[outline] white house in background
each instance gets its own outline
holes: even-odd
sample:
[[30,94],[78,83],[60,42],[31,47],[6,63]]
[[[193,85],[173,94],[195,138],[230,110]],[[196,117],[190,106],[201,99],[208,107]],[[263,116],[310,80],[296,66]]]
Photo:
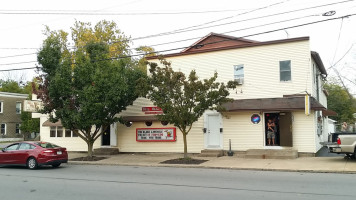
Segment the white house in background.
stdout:
[[[211,77],[217,70],[219,82],[238,81],[240,85],[232,91],[230,96],[234,101],[225,105],[226,113],[222,114],[212,111],[208,111],[195,123],[187,137],[188,143],[188,153],[199,153],[204,149],[228,150],[230,140],[232,150],[244,152],[250,149],[294,149],[301,155],[314,155],[321,147],[320,143],[326,140],[328,132],[328,115],[335,113],[326,109],[327,105],[327,94],[322,85],[327,74],[318,53],[310,50],[309,37],[287,39],[264,42],[260,42],[218,34],[211,33],[198,41],[188,48],[179,53],[163,55],[165,59],[171,62],[173,69],[188,74],[192,69],[196,70],[198,76],[202,79]],[[157,120],[155,115],[162,113],[161,109],[154,106],[152,102],[144,98],[139,98],[126,110],[119,114],[129,123],[113,125],[108,132],[109,143],[103,136],[95,144],[95,148],[108,146],[118,148],[120,152],[183,152],[183,146],[182,135],[178,129],[172,125]],[[70,150],[86,150],[86,144],[80,139],[64,131],[60,124],[52,124],[48,122],[46,116],[41,116],[41,139],[65,146]],[[269,146],[267,142],[267,119],[273,119],[277,125],[276,146]],[[159,63],[158,57],[147,57],[148,61]]]
[[[45,114],[41,114],[36,112],[42,105],[39,104],[40,101],[37,99],[37,95],[32,94],[32,101],[25,102],[25,106],[28,111],[32,112],[32,118],[40,118],[40,140],[44,141],[51,142],[60,146],[66,147],[70,151],[87,151],[88,148],[86,142],[76,135],[75,136],[74,132],[67,129],[62,125],[60,121],[53,123],[49,121],[49,116]],[[116,125],[111,125],[107,130],[105,136],[98,138],[94,144],[94,149],[97,148],[115,146],[117,145],[116,141],[117,141],[115,132],[116,130]]]

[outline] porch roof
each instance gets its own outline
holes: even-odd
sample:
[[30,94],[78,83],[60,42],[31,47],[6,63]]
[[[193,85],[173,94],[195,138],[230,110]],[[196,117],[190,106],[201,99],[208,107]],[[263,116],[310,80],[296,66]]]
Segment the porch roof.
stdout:
[[47,120],[41,125],[44,126],[62,126],[61,121],[62,120],[58,120],[58,121],[54,123],[49,120]]
[[[287,96],[280,98],[270,98],[250,99],[246,99],[234,100],[233,102],[229,102],[224,104],[223,105],[227,112],[242,111],[282,111],[305,110],[305,102],[304,96]],[[311,110],[316,110],[323,111],[323,115],[326,116],[337,114],[334,111],[328,110],[322,105],[314,98],[310,97]]]

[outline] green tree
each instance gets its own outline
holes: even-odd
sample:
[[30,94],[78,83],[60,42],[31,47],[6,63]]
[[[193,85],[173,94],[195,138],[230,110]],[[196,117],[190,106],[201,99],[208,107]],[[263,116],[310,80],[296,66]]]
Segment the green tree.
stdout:
[[229,94],[228,88],[236,88],[236,83],[231,81],[226,85],[223,83],[216,82],[217,76],[217,72],[210,79],[199,80],[194,70],[190,72],[189,76],[187,78],[183,72],[175,72],[167,61],[161,60],[164,67],[160,67],[155,63],[149,63],[150,67],[150,77],[146,81],[148,82],[142,82],[141,88],[145,88],[147,96],[156,105],[163,110],[164,114],[158,115],[158,119],[162,121],[167,121],[177,127],[183,133],[184,151],[184,158],[188,158],[187,151],[187,136],[195,122],[203,115],[206,110],[211,109],[222,111],[222,104],[231,100],[228,98]]
[[24,140],[28,140],[26,139],[29,138],[29,134],[33,133],[39,133],[40,131],[40,119],[38,118],[32,118],[32,114],[30,112],[26,112],[22,111],[21,114],[21,118],[22,122],[20,128],[21,132],[23,133],[24,139]]
[[331,118],[337,121],[340,123],[344,122],[353,123],[355,122],[355,118],[353,116],[354,113],[356,113],[356,99],[352,97],[350,99],[350,97],[346,89],[339,85],[335,84],[327,84],[323,87],[328,91],[329,95],[327,99],[328,101],[328,108],[336,112],[338,116],[331,116]]
[[[143,72],[133,67],[133,61],[126,56],[128,44],[128,39],[118,30],[114,30],[117,25],[113,22],[109,22],[103,21],[98,23],[94,29],[89,28],[87,24],[77,22],[72,30],[72,36],[76,47],[71,51],[67,46],[67,33],[60,31],[55,32],[51,31],[47,31],[47,39],[43,42],[43,46],[38,55],[38,61],[42,67],[43,74],[40,88],[39,97],[43,100],[44,106],[43,113],[49,114],[52,122],[60,120],[63,126],[74,131],[77,135],[87,143],[88,147],[88,156],[93,157],[93,144],[106,130],[109,125],[120,120],[116,115],[127,108],[128,105],[132,105],[134,100],[139,96],[136,90],[136,80],[146,75]],[[127,57],[124,59],[112,59],[113,55]]]
[[0,80],[0,91],[3,92],[20,93],[25,94],[29,94],[33,91],[32,90],[31,82],[28,82],[24,85],[14,80]]

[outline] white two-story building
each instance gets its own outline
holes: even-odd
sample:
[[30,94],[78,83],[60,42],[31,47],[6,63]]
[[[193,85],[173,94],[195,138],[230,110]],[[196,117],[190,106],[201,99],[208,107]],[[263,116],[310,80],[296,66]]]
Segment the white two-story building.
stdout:
[[[301,155],[307,154],[314,155],[322,147],[319,143],[327,140],[327,116],[335,113],[327,109],[327,94],[323,87],[324,80],[327,75],[325,68],[317,52],[310,51],[309,37],[287,39],[264,42],[260,42],[211,33],[198,41],[188,48],[179,53],[163,55],[166,60],[170,62],[173,69],[189,74],[191,70],[195,70],[201,79],[210,78],[217,70],[219,83],[234,80],[239,82],[237,89],[230,91],[230,96],[235,101],[225,104],[226,112],[221,114],[213,111],[207,111],[193,126],[187,137],[188,143],[188,153],[198,153],[206,149],[228,150],[231,142],[231,150],[244,152],[250,149],[294,149]],[[172,125],[157,120],[155,115],[163,112],[146,98],[139,98],[120,115],[129,123],[112,125],[106,136],[96,143],[96,147],[111,147],[118,148],[120,152],[183,152],[183,145],[182,134]],[[77,143],[80,138],[66,137],[61,133],[62,138],[50,137],[50,130],[55,130],[55,125],[46,122],[41,129],[41,139],[49,141],[65,146],[70,150],[86,150],[85,142]],[[269,119],[274,122],[276,128],[274,145],[269,145],[267,137],[267,123]],[[149,62],[159,62],[158,57],[147,57]]]

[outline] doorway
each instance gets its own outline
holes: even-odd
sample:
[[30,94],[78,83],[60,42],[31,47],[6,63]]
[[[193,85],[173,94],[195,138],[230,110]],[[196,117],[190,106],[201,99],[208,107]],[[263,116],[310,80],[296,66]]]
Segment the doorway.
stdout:
[[282,112],[284,113],[280,113],[280,121],[279,119],[280,125],[280,146],[292,147],[293,146],[292,127],[292,116],[291,112]]
[[207,116],[206,114],[207,128],[205,135],[206,147],[206,148],[211,149],[220,149],[222,148],[221,144],[222,140],[222,137],[220,131],[220,116],[217,114],[208,114]]
[[109,146],[110,144],[110,134],[111,130],[110,126],[111,128],[110,124],[102,135],[102,146]]
[[[279,127],[280,117],[280,113],[265,113],[264,120],[265,118],[265,146],[280,146],[280,136]],[[270,121],[273,125],[274,124],[272,128],[273,128],[274,135],[274,139],[273,140],[273,135],[269,142],[268,133],[268,125]]]
[[[278,113],[265,113],[265,146],[269,146],[267,135],[268,133],[268,122],[271,121],[274,123],[275,127],[275,131],[274,133],[275,137],[274,142],[274,146],[280,146],[291,147],[293,146],[293,142],[292,137],[293,139],[292,132],[292,116],[291,112],[282,112]],[[272,142],[271,140],[271,144],[272,146]]]

